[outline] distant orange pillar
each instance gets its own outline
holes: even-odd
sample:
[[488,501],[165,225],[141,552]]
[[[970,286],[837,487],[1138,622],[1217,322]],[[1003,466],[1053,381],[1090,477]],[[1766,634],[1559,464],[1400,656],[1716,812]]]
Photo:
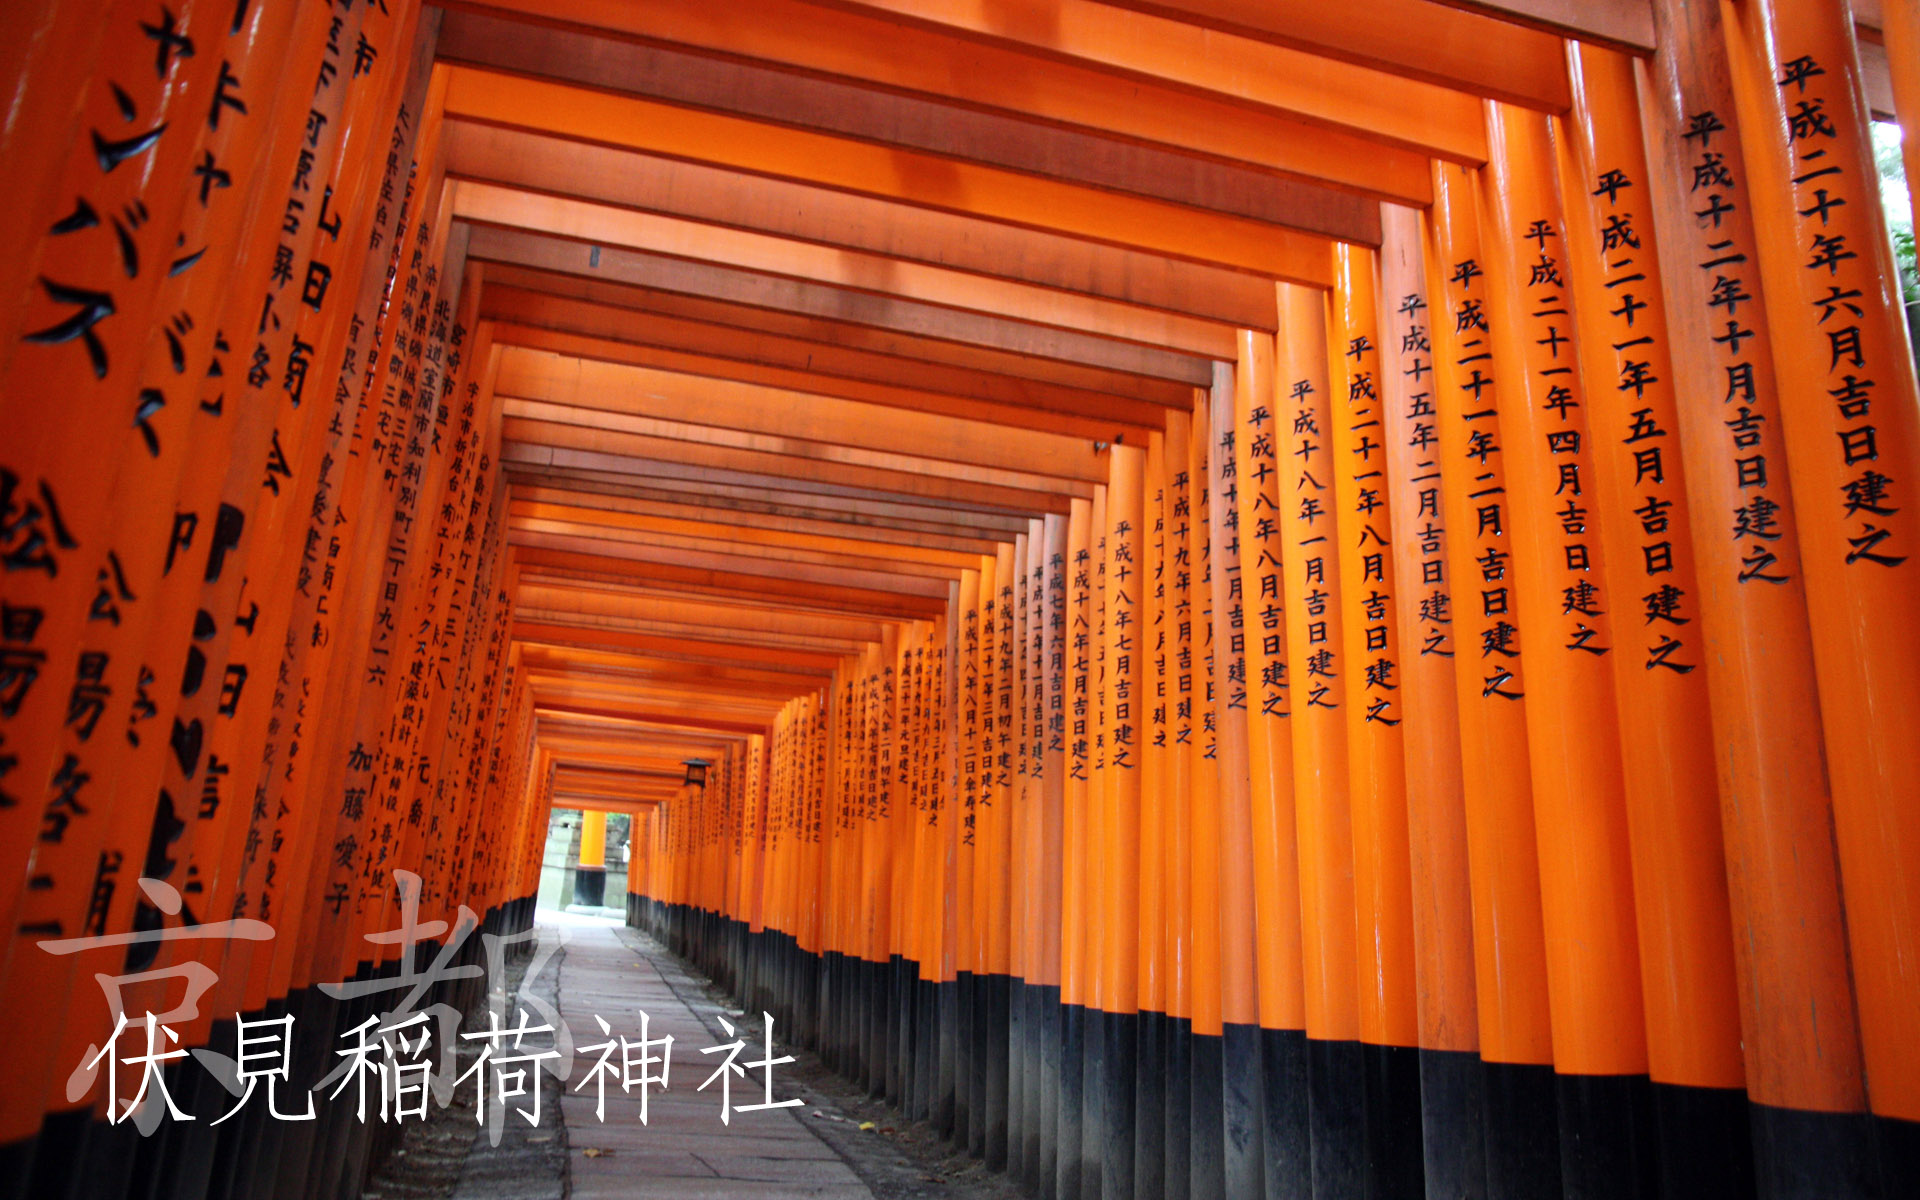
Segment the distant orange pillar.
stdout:
[[584,810],[580,816],[580,849],[575,873],[573,902],[582,906],[597,907],[604,903],[606,878],[605,856],[607,815],[604,811]]
[[1213,596],[1214,546],[1211,524],[1213,481],[1212,394],[1197,388],[1188,441],[1186,508],[1188,619],[1184,664],[1189,740],[1188,764],[1186,925],[1190,963],[1188,995],[1189,1032],[1187,1139],[1190,1187],[1194,1195],[1223,1194],[1225,1162],[1223,1138],[1224,1016],[1222,925],[1221,815],[1217,697],[1219,678]]

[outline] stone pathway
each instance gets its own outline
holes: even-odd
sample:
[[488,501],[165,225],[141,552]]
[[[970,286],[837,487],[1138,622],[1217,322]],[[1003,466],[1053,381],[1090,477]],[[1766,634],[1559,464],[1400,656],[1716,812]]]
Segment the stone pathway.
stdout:
[[[614,1079],[607,1082],[604,1123],[596,1115],[595,1083],[585,1081],[598,1055],[578,1054],[563,1105],[569,1148],[570,1196],[575,1200],[645,1197],[666,1200],[750,1200],[754,1198],[821,1197],[830,1200],[870,1200],[875,1195],[841,1156],[806,1125],[808,1106],[732,1114],[731,1125],[721,1122],[720,1080],[696,1091],[726,1056],[698,1051],[734,1041],[718,1023],[726,1015],[748,1044],[736,1060],[743,1065],[764,1058],[760,1020],[742,1021],[710,999],[705,987],[649,938],[614,922],[584,916],[541,914],[564,934],[566,954],[560,968],[560,1010],[578,1048],[606,1040],[594,1016],[605,1019],[613,1037],[640,1038],[642,1012],[650,1016],[649,1037],[673,1036],[669,1089],[650,1091],[647,1125],[640,1124],[640,1093],[621,1093]],[[761,1071],[749,1069],[747,1079],[732,1079],[734,1104],[752,1104],[764,1099]],[[775,1100],[795,1096],[775,1067]]]

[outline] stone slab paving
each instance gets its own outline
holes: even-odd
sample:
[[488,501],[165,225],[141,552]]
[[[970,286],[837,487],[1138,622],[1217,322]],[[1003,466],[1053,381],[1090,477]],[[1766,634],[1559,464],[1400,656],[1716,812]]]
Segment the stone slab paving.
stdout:
[[[829,1200],[872,1200],[874,1194],[842,1157],[806,1126],[806,1106],[732,1114],[730,1125],[721,1121],[720,1080],[697,1090],[726,1055],[698,1053],[701,1048],[731,1043],[718,1021],[727,1015],[747,1045],[736,1060],[743,1065],[765,1057],[760,1023],[746,1028],[711,999],[677,961],[634,932],[612,922],[572,914],[554,921],[566,941],[559,982],[560,1012],[578,1047],[606,1041],[594,1016],[605,1019],[614,1038],[640,1039],[642,1012],[649,1017],[648,1037],[673,1036],[668,1088],[649,1091],[647,1124],[640,1123],[640,1092],[622,1093],[616,1078],[607,1080],[604,1123],[596,1114],[595,1082],[585,1082],[599,1054],[577,1054],[563,1107],[569,1145],[570,1195],[575,1200],[608,1200],[631,1197],[664,1200],[748,1200],[813,1197]],[[764,1100],[762,1073],[749,1067],[747,1079],[732,1079],[735,1106]],[[775,1099],[793,1097],[774,1067]]]

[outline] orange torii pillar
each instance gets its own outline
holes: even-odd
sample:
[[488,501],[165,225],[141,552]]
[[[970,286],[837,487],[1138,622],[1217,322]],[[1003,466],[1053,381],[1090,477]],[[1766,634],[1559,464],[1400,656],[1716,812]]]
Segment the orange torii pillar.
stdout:
[[585,907],[600,907],[605,901],[606,872],[605,857],[607,813],[597,810],[582,810],[581,817],[579,851],[575,873],[572,903]]
[[1243,448],[1237,440],[1239,397],[1264,379],[1253,367],[1253,340],[1264,335],[1243,330],[1236,365],[1217,364],[1208,412],[1210,581],[1212,599],[1215,690],[1212,711],[1216,727],[1220,900],[1217,917],[1220,952],[1222,1162],[1225,1184],[1232,1195],[1263,1192],[1266,1160],[1262,1053],[1256,980],[1255,861],[1249,746],[1240,499]]
[[1166,892],[1161,935],[1165,973],[1167,1041],[1163,1129],[1165,1191],[1170,1198],[1188,1194],[1191,1175],[1192,974],[1190,906],[1192,873],[1190,792],[1193,770],[1192,554],[1192,422],[1189,415],[1175,410],[1167,418],[1164,445],[1166,484],[1159,508],[1162,544],[1159,548],[1163,587],[1158,587],[1163,631],[1155,640],[1155,745],[1164,742],[1162,792],[1166,798],[1164,835],[1158,848]]
[[1354,548],[1340,539],[1336,493],[1334,409],[1330,393],[1325,293],[1281,283],[1278,294],[1282,323],[1273,402],[1283,427],[1282,512],[1286,642],[1293,697],[1292,753],[1300,885],[1311,1172],[1315,1194],[1351,1194],[1363,1190],[1367,1181],[1365,1065],[1358,1039],[1356,923],[1345,710],[1360,694],[1344,650],[1341,561]]
[[[236,21],[208,8],[164,29],[154,88],[154,40],[125,7],[50,58],[34,92],[81,99],[89,120],[152,120],[153,134],[126,147],[143,164],[94,186],[99,154],[76,142],[71,172],[50,189],[16,177],[18,194],[62,208],[27,221],[37,245],[7,259],[73,279],[106,262],[132,278],[82,331],[40,337],[32,302],[14,313],[7,345],[8,505],[26,487],[32,527],[9,526],[6,642],[80,648],[5,697],[6,770],[50,785],[49,804],[18,805],[0,845],[31,853],[30,886],[16,896],[2,992],[57,1009],[61,1022],[26,1050],[5,1113],[9,1177],[31,1194],[112,1194],[136,1163],[132,1129],[107,1127],[91,1095],[62,1098],[59,1062],[84,1055],[96,1014],[82,996],[106,962],[44,954],[32,940],[186,929],[219,912],[275,926],[275,941],[171,939],[133,964],[218,974],[197,1015],[170,1019],[185,1044],[223,1050],[233,1025],[216,1013],[298,1015],[297,1063],[323,1061],[349,1008],[322,989],[334,981],[392,971],[395,952],[369,949],[361,935],[391,916],[376,854],[420,867],[407,892],[429,917],[471,904],[496,931],[526,919],[519,847],[502,844],[512,820],[482,822],[472,767],[440,752],[495,726],[509,699],[495,582],[502,568],[495,475],[479,468],[490,420],[470,277],[457,271],[431,163],[436,129],[419,8],[399,4],[333,21],[325,10],[260,5]],[[164,1165],[163,1186],[191,1192],[220,1164],[238,1193],[355,1187],[372,1140],[345,1120],[287,1129],[254,1113],[218,1135],[205,1122],[232,1107],[222,1091],[184,1072],[172,1092],[199,1121],[172,1126],[139,1152]],[[318,714],[390,708],[364,689],[376,577],[347,578],[377,533],[418,532],[389,553],[395,590],[416,606],[466,590],[477,602],[436,636],[448,678],[468,680],[458,703],[441,687],[371,745]],[[402,406],[464,426],[438,453],[407,456],[420,484],[402,505],[347,450],[351,432]],[[375,345],[398,346],[403,318],[379,305],[390,268],[417,313],[395,394],[365,386]],[[391,752],[406,778],[386,788],[400,817],[376,827],[368,793],[343,778]],[[429,568],[445,562],[443,507],[485,532],[466,566],[430,585]],[[139,201],[139,228],[107,242],[97,223],[59,221],[74,194],[106,211]],[[465,862],[425,845],[429,829],[481,829]],[[219,156],[222,186],[201,193],[190,166]],[[96,399],[137,418],[100,425],[83,417]],[[366,56],[347,88],[338,56],[357,42]],[[72,406],[50,410],[40,398],[70,376]],[[128,1005],[160,1002],[159,988],[133,980]],[[524,794],[513,781],[486,793],[501,808]],[[433,998],[464,1003],[473,990],[443,986]]]
[[1286,474],[1283,453],[1292,426],[1278,417],[1275,338],[1260,332],[1241,331],[1234,392],[1240,473],[1238,485],[1242,627],[1247,714],[1250,818],[1245,840],[1252,857],[1254,889],[1256,1000],[1260,1040],[1264,1174],[1271,1195],[1310,1195],[1311,1155],[1301,938],[1300,885],[1283,581],[1284,570],[1281,489]]
[[1080,813],[1083,863],[1079,881],[1084,928],[1081,934],[1081,1006],[1079,1026],[1079,1195],[1087,1200],[1101,1197],[1104,1174],[1101,1150],[1105,1131],[1103,1116],[1105,1099],[1103,999],[1108,986],[1106,921],[1113,916],[1103,910],[1107,833],[1105,734],[1109,693],[1105,687],[1108,613],[1107,542],[1109,489],[1103,485],[1095,487],[1088,534],[1087,658],[1090,664],[1082,737],[1088,746],[1084,790]]
[[1084,1054],[1088,922],[1085,883],[1088,870],[1088,798],[1091,752],[1088,716],[1091,704],[1093,582],[1091,540],[1095,505],[1078,497],[1071,502],[1068,521],[1066,564],[1066,623],[1062,636],[1065,658],[1066,775],[1063,793],[1060,982],[1061,1025],[1059,1034],[1054,1193],[1062,1200],[1077,1200],[1082,1195]]
[[[1569,54],[1576,102],[1559,155],[1566,203],[1566,264],[1576,315],[1595,454],[1596,507],[1614,602],[1639,620],[1615,622],[1621,640],[1613,652],[1654,1109],[1661,1140],[1660,1177],[1666,1194],[1702,1194],[1707,1188],[1750,1186],[1753,1155],[1745,1117],[1735,945],[1719,802],[1708,683],[1699,624],[1698,558],[1692,539],[1667,535],[1691,525],[1692,472],[1682,445],[1664,291],[1647,190],[1603,186],[1603,180],[1647,177],[1630,60],[1609,51],[1577,46]],[[1623,295],[1643,297],[1644,308],[1629,306]]]
[[1354,861],[1359,1038],[1366,1067],[1366,1151],[1377,1186],[1392,1194],[1415,1193],[1423,1184],[1412,884],[1408,843],[1408,792],[1404,739],[1407,716],[1402,665],[1405,651],[1395,600],[1394,546],[1399,541],[1387,492],[1388,454],[1383,403],[1376,253],[1339,243],[1334,248],[1328,344],[1332,443],[1345,659],[1349,668],[1346,710],[1349,794]]
[[1136,1195],[1159,1197],[1166,1192],[1169,1024],[1167,1018],[1167,973],[1165,930],[1167,904],[1166,833],[1170,809],[1180,801],[1167,794],[1166,683],[1166,538],[1167,446],[1164,432],[1150,435],[1143,478],[1138,644],[1143,663],[1139,706],[1141,767],[1140,834],[1137,857],[1140,918],[1134,931],[1138,993],[1138,1017],[1134,1075],[1133,1173]]
[[1101,888],[1096,903],[1102,940],[1101,980],[1099,1070],[1103,1086],[1099,1156],[1102,1166],[1101,1195],[1109,1200],[1130,1200],[1134,1193],[1135,1090],[1138,1035],[1137,921],[1139,912],[1139,873],[1126,867],[1139,861],[1144,671],[1140,598],[1148,581],[1143,570],[1144,450],[1118,445],[1111,450],[1106,512],[1103,718],[1098,736],[1104,744],[1105,786],[1099,800],[1104,816],[1098,823]]
[[1920,575],[1920,509],[1912,489],[1920,476],[1920,390],[1884,219],[1857,47],[1848,7],[1795,0],[1762,0],[1736,11],[1727,32],[1739,140],[1745,152],[1755,221],[1766,234],[1758,246],[1759,277],[1766,290],[1795,520],[1801,541],[1814,664],[1864,1079],[1883,1187],[1911,1189],[1920,1179],[1920,759],[1905,748],[1920,701],[1920,624],[1912,619],[1914,586]]
[[[1839,1194],[1870,1194],[1875,1155],[1847,935],[1849,920],[1826,761],[1813,751],[1824,694],[1809,617],[1810,577],[1823,563],[1807,549],[1789,479],[1783,354],[1773,325],[1819,311],[1767,290],[1760,271],[1762,234],[1782,236],[1777,218],[1763,219],[1752,190],[1763,174],[1751,168],[1731,78],[1729,36],[1720,7],[1654,4],[1659,51],[1637,75],[1647,141],[1643,178],[1628,160],[1601,191],[1630,204],[1636,186],[1658,232],[1658,271],[1647,272],[1665,306],[1694,537],[1702,640],[1713,729],[1739,998],[1739,1023],[1756,1192],[1764,1197],[1804,1194],[1816,1178]],[[1596,137],[1606,117],[1594,104]],[[1608,75],[1593,71],[1596,95]]]
[[1185,1051],[1176,1059],[1188,1067],[1186,1145],[1190,1194],[1199,1196],[1223,1194],[1225,1165],[1223,1114],[1225,1073],[1221,925],[1221,823],[1217,729],[1217,670],[1212,573],[1215,568],[1212,535],[1212,395],[1197,389],[1190,431],[1186,507],[1188,616],[1181,662],[1187,696],[1184,718],[1190,741],[1186,861],[1188,869],[1184,931],[1191,961]]
[[1068,601],[1070,517],[1051,513],[1045,518],[1042,544],[1045,581],[1036,640],[1042,684],[1033,697],[1041,728],[1035,733],[1040,761],[1039,824],[1038,935],[1032,976],[1036,1050],[1038,1057],[1038,1127],[1027,1185],[1044,1195],[1050,1194],[1057,1179],[1059,1156],[1059,1116],[1061,1103],[1062,957],[1065,936],[1065,809],[1068,742],[1067,691],[1069,647]]
[[964,1145],[973,1111],[971,1099],[971,1062],[962,1043],[970,1020],[974,952],[971,909],[974,884],[974,849],[979,803],[981,694],[981,590],[990,584],[977,569],[964,570],[952,594],[948,649],[952,678],[949,684],[953,714],[950,736],[953,777],[945,852],[948,869],[942,919],[946,943],[941,992],[941,1079],[936,1110],[936,1128],[959,1146]]
[[[1528,657],[1527,734],[1538,844],[1564,1187],[1569,1196],[1606,1195],[1647,1185],[1655,1166],[1644,1013],[1615,684],[1610,662],[1631,619],[1609,576],[1586,381],[1581,370],[1548,118],[1504,105],[1489,106],[1490,163],[1482,248],[1493,364],[1499,373],[1497,435],[1506,462],[1517,635]],[[1657,456],[1646,471],[1659,475]]]
[[1461,754],[1484,1114],[1486,1188],[1492,1197],[1554,1195],[1560,1187],[1558,1123],[1551,1066],[1553,1060],[1538,857],[1527,744],[1526,658],[1516,625],[1506,461],[1497,426],[1500,379],[1493,360],[1479,217],[1479,179],[1456,165],[1436,164],[1425,274],[1432,321],[1435,423],[1444,521],[1444,573],[1454,584],[1442,613],[1450,613],[1455,654],[1454,680]]
[[1454,678],[1461,645],[1455,635],[1455,579],[1449,572],[1438,426],[1435,315],[1428,299],[1421,218],[1413,209],[1384,205],[1380,288],[1379,394],[1387,466],[1386,496],[1395,530],[1392,558],[1400,639],[1399,682],[1403,716],[1425,1186],[1431,1195],[1475,1195],[1486,1191],[1485,1104],[1479,1048],[1470,875],[1460,725]]

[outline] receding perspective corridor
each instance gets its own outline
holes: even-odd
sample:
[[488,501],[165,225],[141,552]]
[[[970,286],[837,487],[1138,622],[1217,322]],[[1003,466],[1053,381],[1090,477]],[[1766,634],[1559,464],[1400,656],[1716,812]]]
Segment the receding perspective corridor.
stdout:
[[1920,289],[1920,0],[6,0],[0,16],[0,895],[0,1200],[777,1200],[1913,1200],[1920,1195]]

